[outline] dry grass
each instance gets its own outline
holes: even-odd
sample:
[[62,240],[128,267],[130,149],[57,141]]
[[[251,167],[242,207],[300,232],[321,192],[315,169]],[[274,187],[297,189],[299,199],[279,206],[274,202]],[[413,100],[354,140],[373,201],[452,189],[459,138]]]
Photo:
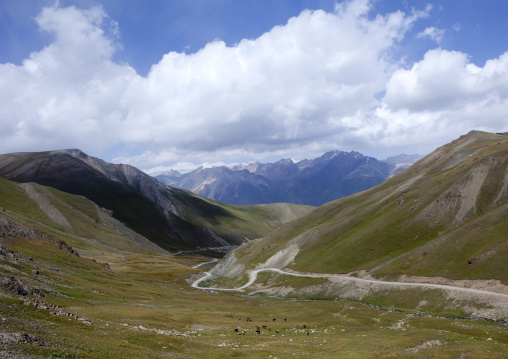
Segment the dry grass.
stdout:
[[[250,297],[210,293],[190,288],[184,279],[197,271],[185,265],[199,262],[199,258],[95,252],[95,260],[73,257],[42,240],[13,239],[3,241],[10,249],[30,255],[41,273],[38,277],[30,273],[30,265],[13,265],[9,272],[34,285],[44,286],[48,295],[43,299],[93,322],[92,326],[24,304],[21,298],[2,289],[0,301],[0,312],[3,333],[26,332],[37,336],[46,343],[45,347],[16,343],[1,343],[0,353],[15,353],[21,357],[140,358],[150,356],[158,358],[220,358],[229,357],[266,358],[270,356],[279,358],[308,357],[333,358],[337,357],[370,358],[374,352],[379,357],[414,357],[415,350],[421,357],[453,358],[462,355],[487,358],[508,355],[508,346],[505,341],[508,331],[505,325],[482,321],[452,320],[411,316],[405,313],[381,311],[360,303],[343,301],[280,299],[262,296]],[[96,262],[107,261],[113,270],[108,269]],[[256,325],[261,328],[261,334],[255,334]],[[274,283],[282,284],[279,277]],[[440,343],[431,346],[424,343]]]

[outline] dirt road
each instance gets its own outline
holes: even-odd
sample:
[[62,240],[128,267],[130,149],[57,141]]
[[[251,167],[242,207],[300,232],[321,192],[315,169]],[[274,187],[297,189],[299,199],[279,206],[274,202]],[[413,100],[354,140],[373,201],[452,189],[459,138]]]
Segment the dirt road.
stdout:
[[392,282],[360,278],[334,274],[313,274],[290,272],[275,268],[264,268],[249,272],[249,279],[247,283],[240,287],[236,288],[204,288],[199,286],[199,284],[209,279],[212,275],[210,272],[204,272],[205,276],[192,283],[192,287],[205,290],[224,291],[242,291],[252,285],[256,281],[258,273],[268,271],[297,277],[318,278],[325,278],[329,279],[336,278],[346,281],[362,282],[367,283],[375,283],[382,284],[386,286],[402,287],[428,288],[464,292],[497,297],[508,298],[508,294],[499,293],[476,289],[459,287],[447,285],[426,283],[402,282]]

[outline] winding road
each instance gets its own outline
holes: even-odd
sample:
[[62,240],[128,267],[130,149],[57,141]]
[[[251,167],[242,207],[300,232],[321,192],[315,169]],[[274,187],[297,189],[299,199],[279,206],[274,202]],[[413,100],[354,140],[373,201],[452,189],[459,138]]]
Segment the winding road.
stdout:
[[204,272],[205,276],[192,283],[192,287],[204,290],[225,291],[242,291],[252,285],[256,281],[258,273],[268,271],[291,276],[313,278],[339,278],[346,281],[369,283],[379,284],[396,287],[404,287],[429,288],[463,292],[484,295],[508,298],[508,294],[499,293],[476,289],[437,284],[425,283],[403,282],[393,282],[360,278],[334,274],[310,274],[290,272],[275,268],[266,268],[249,271],[249,279],[247,283],[240,287],[234,288],[203,288],[198,285],[213,276],[210,272]]
[[218,259],[214,259],[216,258],[213,259],[209,261],[200,263],[192,267],[193,268],[197,269],[198,268],[207,264],[218,262]]

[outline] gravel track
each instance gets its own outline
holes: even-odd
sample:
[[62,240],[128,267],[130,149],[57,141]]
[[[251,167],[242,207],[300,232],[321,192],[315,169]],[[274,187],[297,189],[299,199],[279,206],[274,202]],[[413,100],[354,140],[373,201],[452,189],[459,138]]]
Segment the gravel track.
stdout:
[[204,288],[199,286],[199,284],[209,279],[213,274],[204,271],[205,275],[192,283],[192,287],[205,290],[224,291],[242,291],[252,285],[256,281],[258,273],[268,271],[297,277],[318,278],[337,278],[346,281],[350,281],[364,283],[376,283],[385,285],[389,287],[408,287],[429,289],[437,289],[462,292],[476,294],[499,297],[504,298],[508,298],[508,294],[505,294],[470,288],[466,288],[447,285],[426,283],[402,282],[393,282],[353,277],[333,274],[313,274],[290,272],[275,268],[265,268],[254,270],[249,272],[249,279],[247,283],[240,287],[234,288]]

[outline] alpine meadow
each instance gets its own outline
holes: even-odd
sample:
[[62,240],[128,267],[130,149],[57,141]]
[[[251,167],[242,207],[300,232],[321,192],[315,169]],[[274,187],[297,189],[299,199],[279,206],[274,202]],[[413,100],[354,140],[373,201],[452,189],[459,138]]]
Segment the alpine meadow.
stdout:
[[0,359],[69,358],[293,358],[508,358],[508,50],[506,43],[508,2],[369,0],[151,0],[27,0],[22,2],[0,1],[0,319]]

